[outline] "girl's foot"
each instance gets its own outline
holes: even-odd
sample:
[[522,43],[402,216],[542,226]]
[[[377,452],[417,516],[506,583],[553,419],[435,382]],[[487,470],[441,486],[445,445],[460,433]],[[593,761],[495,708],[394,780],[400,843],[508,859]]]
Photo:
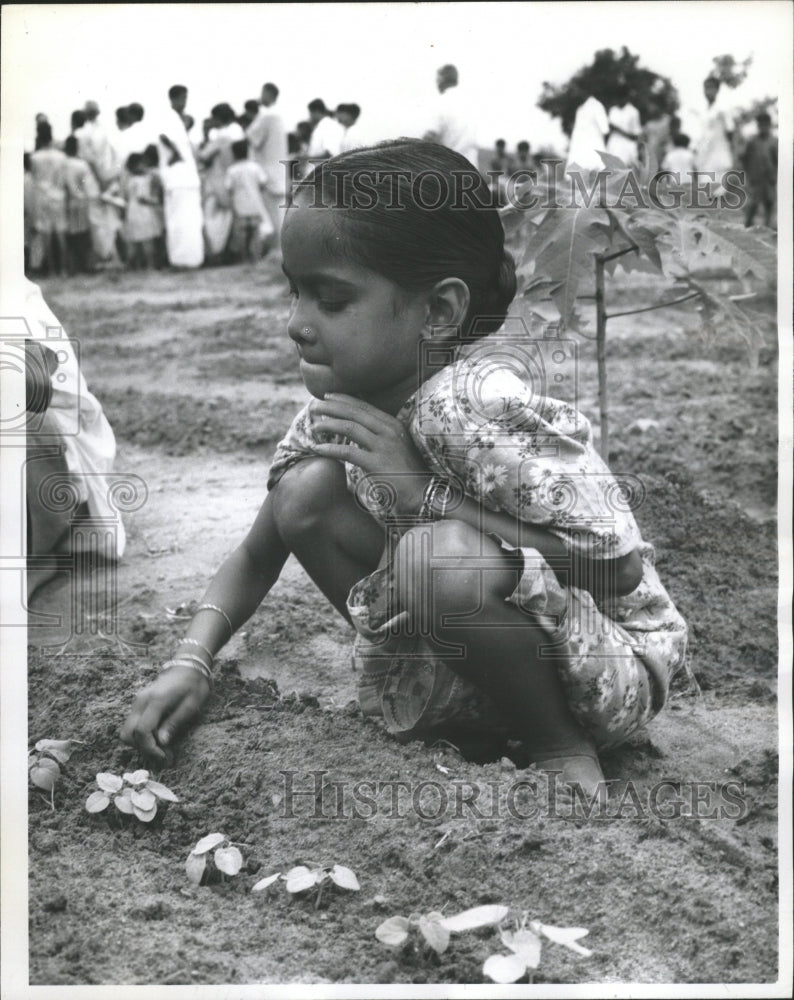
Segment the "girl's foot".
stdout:
[[576,753],[571,754],[543,757],[536,757],[533,762],[538,769],[550,772],[557,772],[556,777],[557,781],[564,785],[570,786],[578,784],[588,796],[593,797],[599,792],[599,786],[606,782],[597,757],[594,753]]

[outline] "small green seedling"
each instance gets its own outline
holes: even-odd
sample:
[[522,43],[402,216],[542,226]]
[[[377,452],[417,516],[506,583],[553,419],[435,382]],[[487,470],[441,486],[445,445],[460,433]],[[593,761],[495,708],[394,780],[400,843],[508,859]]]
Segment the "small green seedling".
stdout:
[[389,918],[380,924],[374,934],[384,944],[396,948],[400,947],[413,935],[420,934],[428,946],[438,954],[443,953],[448,947],[451,934],[498,924],[508,915],[509,910],[506,905],[491,904],[473,908],[448,917],[436,911],[425,914],[413,914],[409,917],[397,916]]
[[593,953],[579,944],[578,939],[588,934],[588,930],[584,928],[564,928],[544,924],[539,921],[531,921],[527,927],[527,915],[525,914],[514,932],[507,930],[501,932],[502,943],[509,949],[510,954],[493,954],[484,962],[483,974],[496,983],[502,984],[515,983],[526,974],[532,983],[534,972],[540,963],[542,944],[542,937],[567,947],[585,957],[589,957]]
[[176,795],[164,785],[149,777],[149,771],[142,769],[133,772],[126,772],[120,777],[108,772],[101,772],[96,775],[98,790],[91,793],[86,801],[86,810],[91,813],[103,812],[113,802],[118,811],[125,815],[132,815],[142,822],[152,822],[157,812],[159,801],[178,803]]
[[350,891],[360,891],[360,885],[354,872],[346,866],[336,864],[326,867],[318,865],[307,866],[301,865],[293,868],[283,875],[279,872],[262,879],[251,888],[253,892],[262,891],[280,878],[286,883],[286,891],[293,894],[308,892],[316,888],[315,909],[319,908],[324,887],[329,881],[338,887]]
[[211,833],[200,839],[190,853],[186,862],[186,870],[189,880],[197,885],[208,882],[214,870],[220,873],[222,881],[226,876],[234,876],[238,874],[243,864],[243,858],[239,849],[223,833]]
[[50,793],[50,806],[54,811],[54,788],[61,776],[61,766],[67,763],[73,751],[72,744],[84,742],[76,740],[58,740],[42,739],[36,743],[34,749],[29,752],[29,780],[36,787]]

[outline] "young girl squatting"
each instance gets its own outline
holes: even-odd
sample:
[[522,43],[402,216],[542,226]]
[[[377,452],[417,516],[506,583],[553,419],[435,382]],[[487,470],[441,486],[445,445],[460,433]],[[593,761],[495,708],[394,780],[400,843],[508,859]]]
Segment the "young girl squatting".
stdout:
[[212,658],[259,606],[292,552],[330,603],[354,626],[360,702],[365,713],[383,716],[389,730],[406,738],[475,731],[522,741],[535,763],[592,793],[603,779],[597,750],[621,743],[659,711],[686,652],[686,626],[655,574],[653,548],[642,540],[626,496],[593,447],[590,423],[571,406],[549,397],[529,344],[508,336],[505,317],[516,290],[515,270],[485,181],[462,156],[432,142],[401,140],[332,157],[296,188],[283,228],[283,265],[293,297],[287,331],[296,345],[302,378],[314,398],[296,417],[273,458],[265,501],[247,537],[219,568],[173,659],[136,699],[121,737],[161,763],[177,732],[194,719],[210,692]]

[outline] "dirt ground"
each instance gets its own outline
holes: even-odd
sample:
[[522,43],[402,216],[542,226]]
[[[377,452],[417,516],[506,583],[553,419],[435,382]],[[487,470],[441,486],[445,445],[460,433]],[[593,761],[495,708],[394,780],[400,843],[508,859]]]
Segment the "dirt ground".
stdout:
[[[502,807],[519,780],[535,778],[542,803],[544,781],[485,748],[476,764],[447,745],[400,744],[357,710],[348,626],[319,600],[300,567],[291,560],[269,598],[220,656],[218,681],[202,722],[180,745],[173,766],[158,775],[182,800],[149,825],[112,823],[83,809],[96,773],[145,766],[116,736],[136,690],[156,674],[218,563],[247,530],[263,498],[272,448],[306,397],[285,330],[287,290],[274,265],[265,263],[190,273],[112,274],[42,282],[46,300],[80,347],[83,371],[118,436],[117,471],[141,476],[149,488],[146,504],[126,517],[128,549],[117,570],[116,616],[91,604],[82,633],[72,628],[73,585],[63,573],[34,597],[29,638],[29,738],[82,739],[55,794],[55,811],[37,791],[29,796],[30,980],[31,984],[482,983],[484,958],[502,948],[493,929],[460,934],[440,957],[412,945],[396,952],[377,942],[373,931],[387,916],[501,903],[548,924],[589,928],[590,959],[547,943],[536,983],[750,983],[775,981],[778,970],[776,616],[776,350],[770,342],[755,367],[740,344],[703,342],[686,307],[610,321],[612,469],[642,476],[648,499],[636,514],[645,538],[657,546],[659,573],[691,627],[690,661],[701,692],[681,676],[667,707],[643,733],[602,761],[611,786],[610,814],[588,821],[560,807],[556,816]],[[282,882],[257,895],[249,891],[259,877],[307,862],[348,865],[359,875],[360,893],[327,892],[320,902],[287,896]],[[244,871],[224,883],[195,887],[186,879],[184,860],[197,839],[215,830],[244,845]],[[598,422],[593,344],[580,340],[578,369],[566,384],[587,416]],[[655,292],[645,276],[613,287],[612,303],[643,305]],[[74,585],[83,596],[101,592],[108,567],[95,564]],[[345,797],[358,783],[381,781],[383,787],[365,809]],[[646,809],[649,792],[663,780],[685,783],[680,793],[668,785],[659,816]],[[399,780],[422,788],[395,808]],[[701,789],[700,817],[691,814],[694,787]],[[60,625],[42,624],[45,612],[62,616]],[[729,788],[742,790],[731,808]]]

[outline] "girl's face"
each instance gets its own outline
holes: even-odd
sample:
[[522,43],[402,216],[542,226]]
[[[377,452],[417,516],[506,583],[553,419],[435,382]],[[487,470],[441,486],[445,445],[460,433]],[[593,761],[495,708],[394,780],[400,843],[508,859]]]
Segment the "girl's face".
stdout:
[[344,257],[332,209],[317,209],[298,204],[288,210],[282,232],[283,269],[289,280],[292,302],[287,331],[299,350],[301,375],[307,388],[316,398],[332,392],[356,396],[394,414],[419,384],[418,343],[428,317],[428,295],[405,292],[387,278]]

